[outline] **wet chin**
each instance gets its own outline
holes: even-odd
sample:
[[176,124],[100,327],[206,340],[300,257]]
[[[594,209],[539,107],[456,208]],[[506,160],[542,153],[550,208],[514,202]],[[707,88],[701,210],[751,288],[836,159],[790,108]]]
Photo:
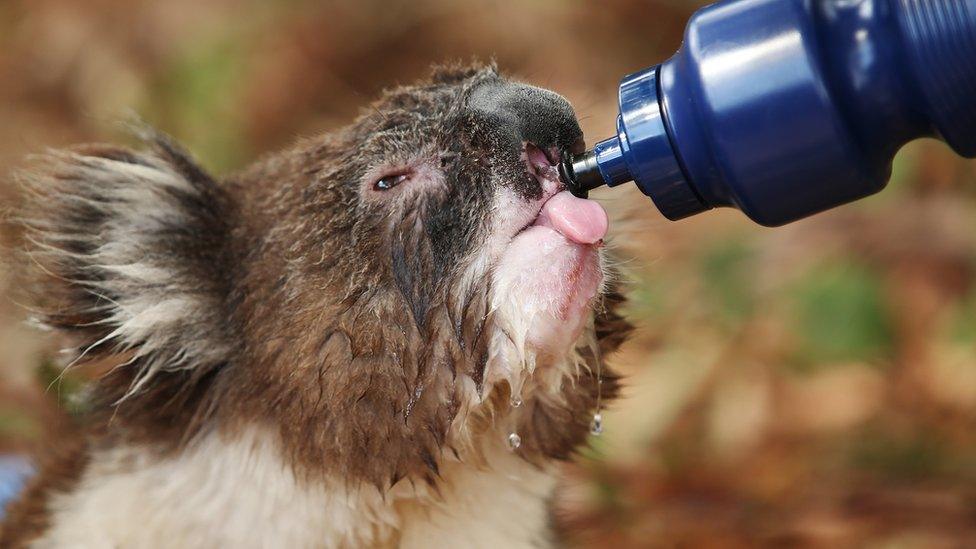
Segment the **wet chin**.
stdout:
[[524,338],[526,346],[544,354],[568,352],[579,337],[592,315],[592,303],[600,288],[603,279],[598,246],[571,242],[550,227],[536,226],[517,236],[510,245],[495,272],[495,287],[500,290],[498,294],[504,302],[496,304],[497,310],[503,314],[511,328]]

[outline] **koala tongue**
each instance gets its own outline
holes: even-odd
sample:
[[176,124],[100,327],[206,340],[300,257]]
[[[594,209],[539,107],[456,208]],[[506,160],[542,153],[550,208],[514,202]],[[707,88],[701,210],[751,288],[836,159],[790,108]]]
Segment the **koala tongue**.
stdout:
[[566,190],[555,195],[545,203],[536,222],[537,225],[550,226],[570,241],[582,244],[593,244],[603,239],[606,235],[608,228],[608,217],[602,206],[593,201],[576,197]]

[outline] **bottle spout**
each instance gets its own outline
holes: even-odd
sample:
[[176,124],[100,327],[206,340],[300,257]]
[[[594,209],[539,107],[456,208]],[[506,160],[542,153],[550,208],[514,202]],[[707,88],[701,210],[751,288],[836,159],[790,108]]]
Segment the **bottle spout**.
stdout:
[[614,186],[634,180],[627,166],[619,137],[612,137],[596,144],[592,149],[580,154],[565,157],[559,167],[560,175],[568,190],[581,197],[585,197],[588,191],[604,185]]
[[568,190],[574,195],[581,198],[586,198],[589,191],[606,184],[600,171],[597,161],[595,151],[591,150],[575,155],[566,154],[559,165],[560,178]]

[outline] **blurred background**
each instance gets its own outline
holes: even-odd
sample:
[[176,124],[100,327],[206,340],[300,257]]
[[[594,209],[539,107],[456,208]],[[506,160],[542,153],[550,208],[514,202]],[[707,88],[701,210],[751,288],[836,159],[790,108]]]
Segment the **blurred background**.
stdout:
[[[571,466],[560,492],[558,518],[572,547],[755,546],[957,547],[976,537],[976,170],[934,142],[919,142],[901,152],[888,191],[855,205],[777,230],[759,228],[734,211],[715,212],[670,224],[636,191],[594,192],[614,219],[611,233],[632,291],[628,313],[639,329],[614,362],[627,378],[625,396],[605,415],[605,433]],[[566,95],[577,109],[590,144],[613,133],[617,81],[626,73],[662,61],[678,47],[685,21],[700,2],[689,0],[509,0],[463,3],[452,0],[261,1],[253,0],[2,0],[0,12],[0,200],[8,207],[14,199],[8,175],[29,153],[78,142],[127,140],[116,122],[135,113],[184,142],[214,173],[225,173],[304,134],[341,127],[385,87],[423,77],[433,62],[493,58],[505,73]],[[0,453],[27,451],[84,381],[70,376],[54,386],[56,347],[44,334],[26,327],[9,272],[0,274]],[[16,245],[17,234],[6,233],[4,243]]]

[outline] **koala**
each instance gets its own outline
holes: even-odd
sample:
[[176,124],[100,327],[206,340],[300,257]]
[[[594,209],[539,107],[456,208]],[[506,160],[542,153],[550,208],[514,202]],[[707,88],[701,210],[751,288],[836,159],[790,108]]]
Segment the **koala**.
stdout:
[[72,342],[67,366],[98,362],[103,373],[87,388],[75,435],[55,442],[28,488],[9,506],[0,547],[547,547],[556,543],[549,512],[559,465],[586,441],[594,413],[618,392],[618,379],[604,362],[632,328],[618,311],[623,299],[603,245],[609,222],[601,205],[566,192],[555,167],[561,155],[584,150],[583,135],[569,102],[553,92],[511,81],[491,66],[441,67],[418,84],[389,90],[345,129],[305,139],[226,178],[214,179],[166,136],[145,131],[145,151],[94,144],[44,155],[23,178],[29,199],[21,214],[40,321]]

